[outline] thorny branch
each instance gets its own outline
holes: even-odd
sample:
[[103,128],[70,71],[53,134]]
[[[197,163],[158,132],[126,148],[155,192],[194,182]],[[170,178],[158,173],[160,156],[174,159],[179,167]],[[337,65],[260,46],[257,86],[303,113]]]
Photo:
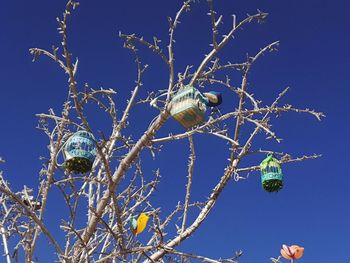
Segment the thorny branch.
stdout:
[[[1,173],[0,187],[2,206],[0,210],[0,230],[7,263],[11,262],[11,249],[16,258],[21,247],[24,251],[26,263],[34,262],[37,241],[42,232],[50,242],[59,261],[68,263],[83,262],[164,262],[168,261],[187,262],[194,260],[205,262],[236,262],[243,252],[236,252],[234,257],[226,259],[212,259],[202,255],[177,251],[176,247],[198,230],[214,207],[220,194],[232,177],[239,179],[243,174],[260,170],[260,166],[240,167],[241,160],[255,154],[276,154],[281,164],[297,162],[321,157],[316,154],[293,158],[291,154],[277,152],[273,149],[253,149],[253,142],[260,131],[264,132],[267,139],[272,138],[281,143],[271,125],[271,116],[278,116],[287,112],[306,113],[321,121],[324,114],[308,108],[300,109],[288,104],[280,105],[280,99],[286,95],[288,88],[282,91],[270,106],[262,106],[262,102],[252,92],[248,81],[250,71],[255,62],[268,52],[275,51],[279,41],[274,42],[261,49],[253,56],[247,56],[246,61],[234,63],[221,61],[217,56],[242,27],[251,22],[263,22],[268,14],[260,11],[239,21],[233,16],[232,27],[224,36],[219,36],[220,26],[225,18],[214,10],[214,0],[208,0],[212,37],[211,49],[195,69],[188,64],[184,72],[175,72],[175,56],[174,52],[175,34],[182,16],[190,10],[194,0],[185,1],[173,18],[168,17],[169,28],[168,52],[164,52],[159,38],[154,37],[152,42],[133,34],[119,34],[124,41],[124,47],[130,50],[136,61],[136,81],[124,108],[119,110],[122,98],[114,99],[118,94],[112,89],[93,89],[87,84],[79,85],[75,78],[78,68],[78,58],[73,63],[67,33],[69,15],[78,7],[79,3],[73,0],[68,0],[62,18],[57,19],[59,33],[62,37],[61,48],[53,46],[51,52],[41,48],[30,48],[34,60],[43,55],[54,61],[68,77],[67,98],[59,115],[51,108],[48,113],[36,114],[39,119],[38,128],[48,136],[48,157],[43,157],[43,167],[39,174],[40,181],[35,199],[33,190],[25,189],[21,192],[13,192]],[[182,133],[155,138],[158,131],[169,118],[173,93],[186,84],[203,87],[210,84],[220,85],[238,98],[238,104],[227,111],[213,110],[205,122]],[[150,172],[144,167],[142,151],[147,147],[156,161],[163,143],[173,141],[188,138],[190,147],[185,194],[179,197],[177,206],[166,215],[154,202],[159,184],[162,180],[160,169]],[[194,166],[196,158],[194,139],[196,134],[205,134],[225,140],[229,151],[227,167],[223,167],[221,176],[205,200],[193,200],[192,187],[196,182]],[[78,130],[86,130],[94,134],[97,140],[97,156],[90,172],[80,175],[72,174],[61,165],[61,153],[66,142]],[[142,64],[137,44],[146,46],[163,60],[169,69],[167,88],[163,90],[149,90],[146,98],[142,97],[143,75],[149,66]],[[43,215],[50,204],[49,194],[56,187],[62,196],[61,206],[67,208],[67,214],[63,214],[58,223],[65,236],[65,242],[60,243]],[[135,105],[146,108],[148,103],[160,110],[139,138],[133,135],[130,120]],[[103,131],[95,132],[89,125],[89,114],[84,108],[91,103],[101,110],[98,114],[108,114],[112,129],[107,136]],[[130,230],[129,220],[142,212],[146,213],[152,219],[145,231],[151,234],[145,246]],[[241,74],[240,85],[230,83],[230,72],[238,70]],[[241,133],[247,123],[254,126],[248,138],[244,139]],[[13,235],[20,241],[14,248],[7,247]],[[177,232],[171,235],[171,229],[180,218],[181,222]],[[226,79],[220,79],[218,72],[228,72]],[[197,214],[194,220],[189,220],[189,212]],[[83,227],[77,222],[87,222]]]

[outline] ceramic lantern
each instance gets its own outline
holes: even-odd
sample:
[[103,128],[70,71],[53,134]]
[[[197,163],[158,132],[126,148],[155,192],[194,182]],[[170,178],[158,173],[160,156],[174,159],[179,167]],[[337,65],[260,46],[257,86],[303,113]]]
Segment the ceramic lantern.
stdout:
[[281,167],[278,160],[271,155],[269,155],[261,162],[260,166],[261,172],[261,179],[262,185],[265,190],[269,192],[277,192],[283,188],[283,176]]
[[203,96],[197,89],[192,86],[185,86],[184,88],[180,89],[177,93],[172,99],[172,105],[170,113],[174,118],[177,121],[184,127],[187,129],[199,124],[203,122],[206,110],[206,100]]
[[67,170],[77,173],[85,173],[90,171],[96,156],[96,142],[94,136],[90,133],[86,131],[78,131],[68,139],[64,146],[63,153],[65,161],[64,165]]

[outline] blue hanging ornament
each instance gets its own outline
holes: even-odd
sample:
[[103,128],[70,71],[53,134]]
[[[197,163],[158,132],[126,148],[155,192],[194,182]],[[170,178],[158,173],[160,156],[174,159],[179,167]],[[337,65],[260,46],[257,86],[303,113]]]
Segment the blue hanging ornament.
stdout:
[[65,161],[64,166],[67,170],[76,173],[85,173],[90,171],[92,167],[94,161],[96,157],[96,142],[94,136],[90,133],[86,131],[78,131],[70,137],[67,141],[64,146],[63,153]]

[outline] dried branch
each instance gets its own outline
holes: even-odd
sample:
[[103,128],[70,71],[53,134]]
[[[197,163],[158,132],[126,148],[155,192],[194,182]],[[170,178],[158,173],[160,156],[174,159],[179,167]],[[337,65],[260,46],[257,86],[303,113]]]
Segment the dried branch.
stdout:
[[[322,157],[322,155],[321,154],[305,155],[300,157],[294,158],[292,158],[289,154],[285,154],[279,159],[279,163],[284,164],[288,163],[299,162],[307,160],[311,160],[316,159]],[[256,171],[260,170],[260,165],[256,165],[258,166],[254,166],[241,168],[236,169],[237,174],[238,173],[247,172]],[[268,153],[275,153],[272,151],[268,151]]]
[[190,199],[191,191],[193,177],[195,158],[196,160],[195,150],[192,136],[190,136],[189,139],[190,148],[190,152],[188,168],[188,179],[186,187],[186,193],[184,205],[183,219],[180,233],[183,233],[186,225],[187,216],[188,212],[188,208]]
[[[212,36],[211,49],[194,71],[190,65],[182,72],[175,72],[174,55],[175,32],[179,25],[181,16],[190,9],[195,0],[186,0],[172,19],[168,17],[169,27],[169,42],[167,46],[167,54],[163,52],[160,40],[155,36],[152,42],[133,34],[119,34],[124,41],[124,47],[129,49],[133,55],[136,68],[136,80],[124,109],[118,109],[115,97],[116,93],[113,89],[94,89],[85,84],[82,88],[78,85],[76,78],[79,62],[70,52],[67,33],[69,17],[78,4],[75,0],[68,0],[62,18],[57,19],[59,33],[62,37],[61,50],[55,47],[50,51],[38,48],[31,48],[30,52],[36,60],[41,54],[50,57],[68,76],[68,94],[61,113],[57,114],[51,108],[47,114],[37,114],[39,121],[38,128],[49,138],[48,157],[42,157],[43,167],[39,174],[40,179],[37,197],[33,198],[33,190],[26,188],[20,193],[14,193],[4,179],[0,175],[0,229],[7,263],[11,262],[8,246],[13,244],[8,238],[13,235],[19,240],[14,247],[15,257],[22,247],[27,263],[33,262],[34,254],[39,236],[42,232],[52,244],[60,262],[72,263],[85,262],[161,262],[169,260],[185,262],[192,260],[206,262],[235,262],[242,253],[238,251],[234,257],[226,259],[213,259],[193,253],[180,252],[175,248],[197,231],[213,209],[220,195],[232,177],[240,179],[242,173],[259,170],[261,166],[240,167],[241,160],[252,154],[276,154],[281,164],[319,158],[320,154],[293,158],[287,153],[277,153],[271,150],[251,150],[256,134],[262,131],[270,138],[280,141],[271,125],[271,116],[279,116],[286,112],[306,113],[321,121],[324,114],[308,108],[300,109],[289,104],[279,105],[288,88],[279,94],[270,106],[262,106],[262,102],[248,88],[248,77],[253,64],[263,55],[276,49],[278,42],[274,42],[261,49],[253,56],[247,56],[246,61],[237,63],[223,62],[218,58],[220,52],[243,26],[254,21],[262,22],[268,15],[260,11],[238,22],[233,15],[232,26],[225,36],[219,37],[219,26],[224,18],[214,10],[214,0],[208,0]],[[238,104],[226,112],[219,108],[211,108],[208,120],[184,132],[156,138],[156,134],[170,116],[173,95],[185,84],[203,87],[208,84],[219,84],[229,92],[238,96]],[[190,149],[188,161],[186,192],[172,211],[164,215],[161,208],[156,206],[154,200],[158,185],[162,180],[159,169],[155,169],[154,176],[150,178],[149,172],[144,165],[142,152],[145,148],[149,150],[153,158],[156,159],[163,143],[188,138]],[[112,128],[110,134],[106,136],[105,131],[98,131],[96,142],[97,154],[90,172],[80,175],[75,175],[57,162],[68,139],[77,129],[92,132],[88,122],[90,112],[83,110],[90,104],[94,105],[100,114],[107,114]],[[192,188],[196,155],[193,139],[194,134],[207,134],[227,141],[227,146],[229,163],[223,168],[221,176],[208,194],[205,201],[193,200]],[[149,66],[142,63],[135,44],[140,44],[150,49],[164,61],[169,69],[168,86],[162,90],[145,90],[146,96],[141,97],[144,73]],[[46,210],[48,197],[54,186],[62,193],[60,205],[65,206],[67,214],[62,215],[61,230],[65,233],[64,248],[47,229],[44,214]],[[149,104],[160,111],[151,121],[141,137],[135,139],[132,130],[131,115],[135,106],[145,107]],[[146,229],[150,236],[146,245],[129,229],[129,220],[144,211],[151,218]],[[236,69],[243,75],[239,86],[231,85],[230,74]],[[243,125],[253,126],[252,131],[247,139],[243,140],[241,134]],[[171,237],[169,233],[174,224],[178,231]],[[192,212],[197,214],[193,221],[189,221],[189,216]],[[220,73],[227,73],[226,79],[220,80]],[[86,205],[85,214],[80,210]],[[85,221],[86,225],[82,228],[80,223]],[[4,162],[0,157],[0,163]]]
[[[234,35],[238,29],[239,29],[244,25],[251,22],[256,20],[256,21],[260,22],[266,18],[268,14],[259,11],[257,14],[248,16],[248,17],[243,20],[237,25],[235,24],[237,23],[233,23],[233,26],[231,30],[228,34],[223,36],[223,38],[216,48],[214,47],[211,51],[204,59],[194,74],[190,82],[190,85],[193,85],[204,69],[208,62],[212,60],[212,59],[229,41]],[[235,17],[234,20],[235,22]]]

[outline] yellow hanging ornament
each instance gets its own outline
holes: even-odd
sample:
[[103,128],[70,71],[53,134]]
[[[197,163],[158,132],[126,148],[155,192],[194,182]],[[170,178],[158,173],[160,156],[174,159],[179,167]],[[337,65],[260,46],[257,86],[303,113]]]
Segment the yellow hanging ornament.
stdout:
[[148,217],[145,213],[141,213],[137,220],[136,221],[136,227],[132,229],[133,234],[137,235],[138,234],[144,231],[147,225],[148,219],[149,221],[149,215]]

